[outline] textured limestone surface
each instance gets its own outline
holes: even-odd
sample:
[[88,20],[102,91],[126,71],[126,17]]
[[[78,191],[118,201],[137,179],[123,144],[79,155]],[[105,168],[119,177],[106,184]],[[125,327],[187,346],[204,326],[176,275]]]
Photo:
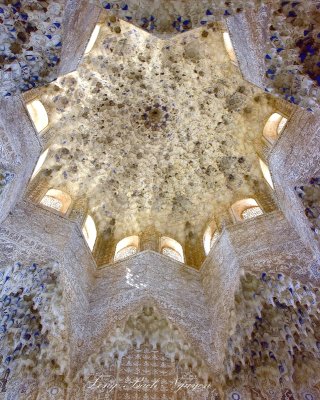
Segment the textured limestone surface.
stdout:
[[64,77],[49,85],[41,98],[51,114],[51,126],[49,134],[53,151],[43,167],[51,187],[63,188],[74,197],[85,195],[89,198],[89,207],[101,233],[107,238],[111,233],[120,238],[130,232],[135,233],[155,220],[157,230],[184,241],[184,225],[192,226],[195,234],[199,233],[213,214],[229,206],[235,193],[239,197],[247,197],[265,186],[254,149],[253,141],[261,135],[264,122],[272,112],[267,97],[243,81],[235,66],[231,63],[224,48],[221,31],[214,28],[194,30],[167,41],[161,40],[124,22],[116,22],[118,30],[104,25],[94,49],[84,60],[76,73]]

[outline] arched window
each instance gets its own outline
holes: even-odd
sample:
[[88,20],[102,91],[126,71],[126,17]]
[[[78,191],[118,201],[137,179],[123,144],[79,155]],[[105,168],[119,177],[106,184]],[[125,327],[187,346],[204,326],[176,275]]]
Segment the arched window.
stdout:
[[90,215],[87,215],[82,231],[82,232],[91,251],[93,250],[96,241],[97,233],[97,232],[94,220],[93,219]]
[[267,165],[260,159],[259,161],[262,172],[265,179],[268,183],[273,190],[274,188],[274,187],[270,171]]
[[237,64],[237,58],[232,44],[230,36],[228,32],[224,32],[223,35],[223,37],[225,48],[231,61],[235,64]]
[[264,128],[263,135],[272,145],[277,139],[282,132],[288,120],[280,114],[279,113],[275,113],[270,116]]
[[37,174],[39,172],[47,157],[49,149],[47,149],[41,154],[37,163],[32,176],[31,179],[33,179]]
[[244,199],[237,202],[232,205],[231,210],[233,216],[236,222],[238,221],[238,222],[253,218],[254,218],[263,214],[263,211],[255,200],[251,198],[247,198],[249,199]]
[[72,200],[69,194],[66,193],[56,189],[50,189],[42,199],[40,203],[45,206],[49,208],[51,208],[63,214],[66,214],[71,204]]
[[42,131],[48,126],[49,122],[48,115],[45,108],[40,100],[34,100],[30,102],[29,101],[26,106],[30,116],[35,126],[37,131],[40,132]]
[[183,263],[184,261],[183,247],[175,240],[168,237],[161,237],[160,248],[161,253],[169,257]]
[[212,222],[207,228],[205,232],[203,237],[203,241],[205,253],[207,255],[209,254],[210,250],[215,242],[218,238],[220,234],[216,227],[216,226],[215,222]]
[[125,238],[118,242],[115,252],[114,261],[117,261],[122,260],[137,253],[139,248],[139,237],[135,235],[134,236],[130,236]]
[[94,29],[91,36],[89,41],[85,50],[85,54],[88,54],[92,49],[98,37],[100,32],[101,26],[100,24],[97,24]]

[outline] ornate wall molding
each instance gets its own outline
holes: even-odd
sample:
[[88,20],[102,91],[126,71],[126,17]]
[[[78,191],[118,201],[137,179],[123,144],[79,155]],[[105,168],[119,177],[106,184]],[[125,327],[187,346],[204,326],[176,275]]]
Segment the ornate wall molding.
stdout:
[[275,145],[270,154],[269,161],[269,167],[272,174],[277,195],[280,206],[285,215],[288,220],[295,228],[301,237],[306,246],[310,246],[314,252],[316,257],[320,257],[320,249],[318,241],[315,240],[313,233],[310,228],[309,222],[304,212],[304,207],[294,188],[309,181],[312,177],[316,176],[319,169],[320,161],[320,112],[309,113],[303,110],[297,110],[289,121],[283,133]]
[[20,97],[14,96],[13,98],[0,99],[0,166],[14,174],[14,179],[0,195],[0,221],[3,221],[14,206],[22,197],[28,181],[39,157],[41,152],[41,146],[36,132]]

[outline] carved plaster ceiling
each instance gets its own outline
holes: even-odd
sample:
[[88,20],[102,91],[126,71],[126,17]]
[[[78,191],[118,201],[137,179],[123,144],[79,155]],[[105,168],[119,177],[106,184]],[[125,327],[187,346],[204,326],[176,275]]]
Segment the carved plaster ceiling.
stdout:
[[185,0],[181,1],[171,0],[129,0],[125,2],[117,0],[107,1],[109,0],[97,0],[96,3],[106,9],[110,14],[129,22],[157,36],[164,38],[177,34],[182,33],[214,21],[220,20],[225,16],[233,15],[239,12],[243,11],[244,7],[250,8],[255,5],[260,4],[260,0],[245,0],[247,1],[239,0],[228,1],[220,0],[205,0],[199,1]]
[[[255,14],[261,11],[269,18],[269,33],[263,41],[266,46],[263,59],[257,60],[265,71],[265,90],[283,98],[290,102],[312,110],[319,101],[320,90],[319,59],[319,23],[318,2],[311,0],[282,2],[258,0],[235,0],[231,1],[215,0],[192,1],[188,0],[179,1],[175,0],[130,0],[126,1],[112,0],[90,0],[89,7],[99,6],[108,11],[113,18],[120,18],[135,25],[160,38],[165,38],[222,20],[226,17],[235,15],[244,11],[251,11]],[[0,2],[0,96],[11,96],[19,92],[24,92],[52,81],[58,76],[62,53],[61,49],[66,45],[64,33],[65,24],[71,17],[65,14],[69,6],[77,8],[77,4],[63,0],[23,0],[15,2],[7,0]]]
[[194,233],[199,233],[214,213],[223,212],[235,196],[248,197],[258,190],[259,182],[264,185],[253,143],[261,134],[264,122],[272,112],[267,97],[242,79],[237,67],[231,62],[224,47],[221,26],[216,25],[191,31],[170,40],[161,40],[125,22],[109,20],[109,24],[104,24],[97,42],[92,52],[86,56],[77,71],[49,85],[41,99],[51,114],[51,130],[46,134],[53,139],[52,151],[44,166],[51,187],[63,188],[74,197],[88,196],[90,210],[101,232],[114,233],[119,238],[129,232],[136,232],[153,222],[160,232],[166,232],[184,241],[184,225],[194,225]]

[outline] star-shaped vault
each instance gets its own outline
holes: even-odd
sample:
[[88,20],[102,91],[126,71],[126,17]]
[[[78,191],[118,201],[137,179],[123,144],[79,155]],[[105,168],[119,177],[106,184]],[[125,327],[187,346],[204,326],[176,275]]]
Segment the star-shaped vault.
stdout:
[[98,226],[98,233],[119,240],[126,235],[135,234],[154,223],[157,230],[184,243],[189,238],[200,238],[206,225],[214,215],[224,213],[235,200],[248,197],[259,190],[268,191],[262,175],[255,149],[255,140],[261,136],[264,123],[273,110],[268,97],[242,79],[237,67],[229,58],[223,43],[224,24],[216,24],[210,28],[201,28],[169,40],[161,40],[125,22],[107,18],[107,23],[102,26],[94,49],[86,56],[76,72],[61,78],[47,87],[40,99],[51,114],[50,130],[45,133],[51,150],[41,172],[51,187],[66,191],[73,198],[88,197],[90,213]]

